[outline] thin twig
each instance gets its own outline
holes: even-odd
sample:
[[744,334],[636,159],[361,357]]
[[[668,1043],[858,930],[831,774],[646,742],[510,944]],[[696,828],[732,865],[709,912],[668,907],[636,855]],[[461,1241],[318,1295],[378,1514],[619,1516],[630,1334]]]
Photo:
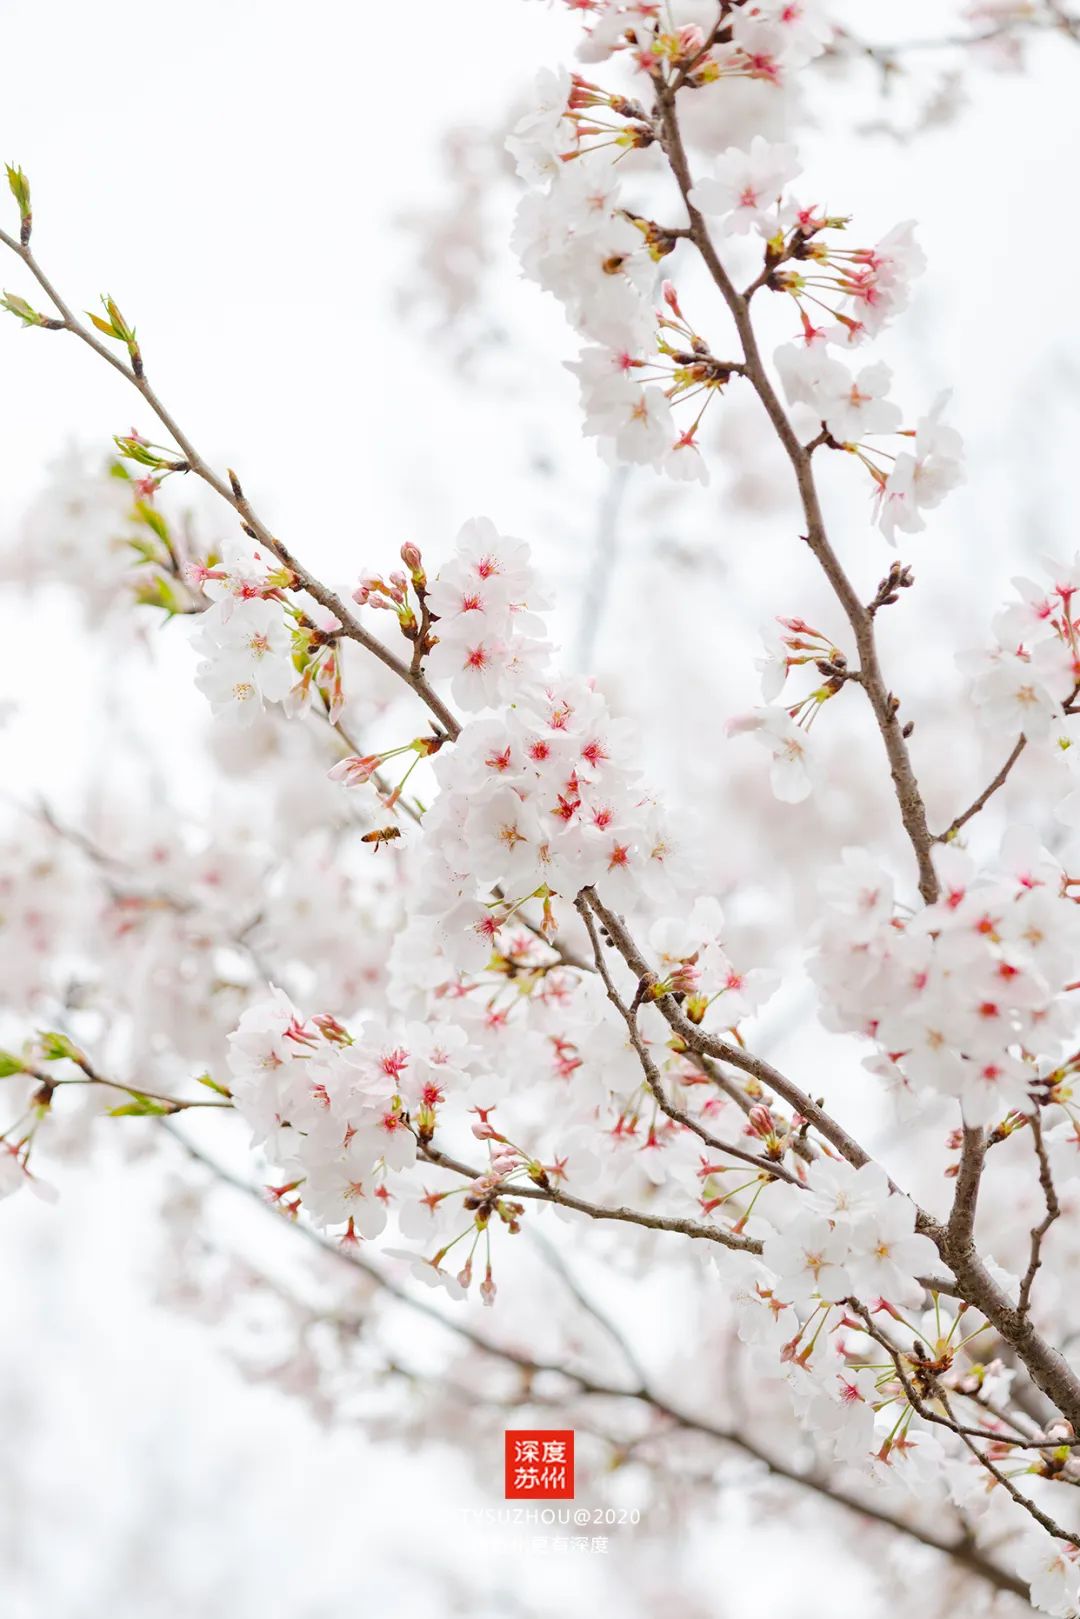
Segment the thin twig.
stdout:
[[530,1228],[531,1239],[541,1254],[545,1263],[552,1269],[585,1314],[592,1319],[615,1345],[641,1388],[647,1385],[648,1379],[639,1357],[626,1335],[600,1306],[588,1296],[574,1273],[559,1250],[537,1226]]
[[[945,1392],[934,1376],[932,1395],[943,1407],[945,1416],[933,1411],[919,1393],[904,1365],[905,1356],[874,1324],[867,1309],[855,1299],[848,1299],[847,1303],[862,1320],[866,1331],[890,1356],[909,1403],[919,1417],[931,1424],[944,1427],[955,1434],[981,1465],[1032,1518],[1051,1534],[1067,1543],[1080,1548],[1080,1541],[1074,1532],[1065,1529],[1014,1486],[1008,1478],[974,1442],[968,1429],[954,1417]],[[920,1371],[920,1375],[931,1377],[929,1372]]]
[[[501,1184],[498,1195],[513,1198],[519,1197],[552,1204],[579,1212],[594,1220],[627,1223],[649,1230],[673,1232],[689,1237],[713,1242],[728,1248],[757,1255],[763,1251],[763,1244],[756,1239],[731,1232],[721,1226],[694,1221],[687,1218],[657,1215],[625,1207],[608,1207],[590,1203],[551,1185],[512,1181]],[[488,1180],[490,1172],[470,1166],[432,1146],[421,1144],[418,1151],[429,1163],[448,1169],[471,1181]]]
[[745,371],[793,468],[806,526],[805,539],[839,601],[853,633],[859,657],[859,674],[851,676],[865,690],[884,743],[901,817],[918,866],[920,892],[926,904],[938,899],[939,887],[931,856],[933,840],[927,824],[926,812],[898,717],[899,703],[885,684],[877,653],[874,618],[856,592],[828,538],[813,472],[811,455],[801,443],[777,395],[761,356],[747,298],[739,293],[720,259],[702,215],[691,200],[693,181],[678,122],[675,93],[658,72],[654,77],[662,143],[688,213],[691,237],[731,313],[742,345]]
[[[1003,786],[1026,746],[1027,738],[1021,733],[1001,767],[984,790],[973,801],[965,811],[955,818],[945,830],[934,838],[934,842],[949,842],[966,823],[977,815],[993,795]],[[1079,681],[1062,707],[1067,715],[1074,712],[1073,705],[1080,692]]]
[[1043,1136],[1040,1116],[1036,1110],[1030,1117],[1029,1126],[1039,1167],[1039,1180],[1043,1193],[1046,1211],[1044,1217],[1030,1232],[1030,1255],[1027,1269],[1022,1279],[1019,1294],[1019,1313],[1022,1319],[1028,1315],[1034,1282],[1042,1261],[1043,1242],[1050,1228],[1060,1216],[1061,1209]]
[[[870,1162],[870,1155],[811,1097],[766,1061],[738,1046],[711,1035],[687,1018],[672,995],[655,995],[653,1002],[687,1047],[724,1062],[751,1075],[779,1095],[857,1168]],[[655,975],[638,948],[624,922],[605,906],[593,888],[585,888],[583,896],[639,983],[655,981]]]
[[958,1253],[970,1251],[973,1245],[974,1226],[981,1178],[987,1147],[986,1132],[981,1128],[965,1126],[963,1130],[961,1155],[953,1201],[946,1228],[946,1239],[949,1249]]
[[626,1024],[631,1044],[639,1060],[648,1089],[665,1115],[694,1134],[714,1151],[729,1155],[750,1165],[770,1177],[801,1187],[798,1177],[779,1163],[718,1139],[697,1120],[667,1097],[660,1072],[641,1036],[635,1013],[621,998],[608,969],[589,905],[584,895],[579,895],[576,906],[589,934],[597,969],[605,986],[608,998],[618,1011]]
[[[919,1527],[906,1518],[893,1518],[886,1510],[843,1491],[822,1474],[800,1472],[780,1458],[772,1456],[745,1435],[683,1411],[651,1389],[643,1377],[637,1387],[628,1390],[493,1342],[458,1316],[444,1314],[423,1298],[409,1293],[388,1278],[359,1251],[342,1246],[304,1222],[288,1220],[288,1227],[329,1255],[361,1272],[391,1299],[439,1324],[486,1355],[521,1370],[529,1379],[541,1375],[555,1375],[587,1395],[643,1403],[680,1430],[698,1433],[738,1450],[775,1477],[838,1505],[861,1522],[872,1521],[906,1538],[942,1553],[994,1588],[1025,1597],[1028,1588],[1017,1576],[1003,1569],[979,1552],[966,1536],[955,1540],[933,1529]],[[185,1152],[225,1185],[254,1201],[281,1225],[282,1216],[257,1187],[226,1170],[194,1144],[179,1130],[163,1121],[161,1126]]]
[[235,510],[254,539],[268,549],[295,578],[294,588],[303,590],[338,619],[342,634],[360,645],[401,679],[433,713],[446,735],[453,741],[460,733],[460,725],[453,713],[432,689],[425,678],[366,629],[339,595],[325,586],[299,562],[286,545],[272,534],[244,493],[235,474],[230,471],[226,479],[211,468],[156,394],[141,366],[128,365],[75,316],[37,262],[29,247],[0,229],[0,242],[20,258],[60,315],[53,328],[67,330],[80,339],[136,389],[178,447],[183,457],[183,469],[196,475]]
[[944,831],[935,835],[934,842],[948,843],[963,826],[979,813],[992,796],[1003,786],[1026,746],[1026,737],[1022,734],[1017,740],[1004,763],[987,786],[973,801],[966,810],[956,817]]

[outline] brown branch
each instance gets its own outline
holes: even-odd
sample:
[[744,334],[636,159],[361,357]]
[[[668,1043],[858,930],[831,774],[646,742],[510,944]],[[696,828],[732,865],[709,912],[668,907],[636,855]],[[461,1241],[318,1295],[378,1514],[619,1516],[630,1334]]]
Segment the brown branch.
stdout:
[[944,831],[935,835],[933,842],[948,843],[956,834],[969,820],[979,813],[992,796],[1003,786],[1026,746],[1026,737],[1022,734],[1017,740],[1005,761],[986,788],[976,797],[966,810],[956,817]]
[[[825,1475],[801,1472],[767,1452],[743,1434],[683,1411],[651,1389],[645,1379],[629,1390],[491,1341],[458,1315],[445,1314],[422,1297],[412,1295],[389,1279],[359,1251],[344,1247],[303,1222],[287,1220],[289,1228],[340,1262],[362,1271],[388,1297],[439,1325],[486,1355],[518,1369],[530,1379],[542,1375],[557,1376],[586,1395],[612,1400],[632,1400],[650,1408],[679,1430],[699,1434],[733,1448],[764,1468],[769,1474],[836,1505],[861,1522],[872,1522],[944,1555],[993,1588],[1026,1598],[1027,1588],[1020,1579],[981,1554],[966,1535],[954,1540],[938,1530],[921,1527],[857,1498],[834,1486]],[[228,1187],[258,1203],[280,1225],[282,1216],[257,1187],[225,1170],[175,1128],[163,1122],[162,1127],[187,1154]]]
[[[934,842],[948,842],[954,837],[956,832],[981,811],[990,798],[1003,786],[1025,748],[1027,739],[1021,734],[1001,767],[988,785],[962,814],[956,817],[947,829],[934,837]],[[1075,712],[1073,705],[1080,692],[1079,681],[1063,705],[1064,712],[1069,715]]]
[[[887,1351],[892,1361],[909,1403],[919,1417],[931,1424],[944,1427],[956,1435],[982,1466],[1030,1516],[1053,1536],[1079,1548],[1080,1542],[1075,1533],[1065,1529],[1014,1486],[1008,1478],[985,1453],[979,1450],[971,1436],[970,1429],[955,1419],[946,1395],[935,1375],[915,1364],[917,1374],[931,1381],[931,1396],[944,1407],[945,1417],[933,1411],[919,1393],[903,1363],[907,1358],[873,1323],[869,1313],[859,1301],[848,1298],[847,1303],[862,1320],[867,1334]],[[1001,1442],[998,1436],[992,1436],[996,1442]]]
[[[980,1311],[1016,1353],[1036,1385],[1072,1425],[1074,1432],[1080,1433],[1080,1378],[1065,1357],[1034,1328],[1028,1312],[1013,1304],[977,1254],[972,1238],[981,1156],[972,1139],[966,1171],[962,1155],[961,1175],[966,1175],[968,1186],[956,1223],[928,1231],[959,1284],[960,1296]],[[982,1134],[965,1132],[965,1143],[969,1135]]]
[[[499,1194],[555,1204],[586,1215],[592,1219],[634,1224],[645,1229],[674,1232],[693,1238],[711,1241],[734,1250],[758,1255],[763,1251],[760,1240],[730,1232],[723,1227],[679,1217],[657,1215],[624,1207],[610,1208],[588,1202],[549,1184],[505,1182]],[[162,1095],[104,1077],[97,1072],[85,1054],[79,1052],[72,1059],[83,1071],[85,1078],[80,1081],[57,1080],[47,1073],[30,1066],[24,1069],[52,1089],[61,1084],[84,1083],[103,1085],[162,1104],[172,1113],[195,1107],[233,1107],[231,1100],[183,1100]],[[429,1162],[473,1181],[488,1179],[490,1172],[467,1165],[438,1150],[429,1143],[419,1142],[417,1151]]]
[[[732,1100],[747,1117],[756,1104],[743,1085],[730,1076],[722,1072],[714,1060],[700,1052],[686,1051],[687,1060],[717,1088]],[[791,1128],[790,1141],[791,1151],[807,1163],[813,1162],[816,1155],[815,1149],[801,1134]],[[766,1088],[757,1081],[762,1095],[768,1095]]]
[[[859,1167],[871,1161],[870,1156],[818,1103],[765,1060],[736,1045],[709,1034],[686,1017],[671,994],[650,997],[671,1027],[689,1049],[724,1062],[750,1075],[775,1092],[805,1119],[853,1165]],[[586,888],[581,893],[639,983],[655,983],[655,973],[640,951],[621,918],[607,909],[593,888]]]
[[931,857],[933,840],[927,824],[926,812],[897,714],[900,705],[885,683],[878,658],[873,617],[856,592],[828,538],[813,473],[811,455],[800,442],[769,377],[759,349],[747,299],[739,293],[723,265],[702,215],[691,200],[693,181],[678,122],[675,93],[659,75],[654,76],[661,140],[688,214],[691,237],[733,317],[743,349],[744,369],[792,466],[806,524],[805,539],[839,601],[853,633],[859,657],[859,670],[851,676],[866,692],[885,747],[902,822],[917,861],[920,893],[927,904],[938,898],[939,886]]
[[[1028,1316],[1022,1316],[968,1241],[950,1245],[947,1228],[916,1204],[916,1228],[932,1239],[955,1278],[919,1277],[928,1290],[959,1297],[980,1311],[1014,1350],[1039,1388],[1080,1434],[1080,1377],[1059,1351],[1035,1330]],[[654,1001],[674,1030],[688,1045],[754,1075],[784,1098],[856,1167],[871,1161],[869,1154],[815,1101],[762,1059],[707,1034],[689,1021],[669,994]],[[639,981],[656,979],[621,919],[606,909],[591,888],[584,890],[586,899]]]
[[617,1010],[626,1024],[632,1046],[640,1062],[648,1089],[665,1115],[694,1134],[712,1149],[740,1160],[771,1177],[801,1187],[798,1177],[777,1162],[718,1139],[695,1118],[670,1100],[665,1093],[661,1074],[641,1036],[634,1010],[626,1005],[619,994],[604,959],[603,950],[588,903],[583,895],[579,895],[575,905],[589,934],[597,969],[603,981],[608,998]]
[[138,365],[125,363],[76,317],[40,267],[29,247],[0,229],[0,242],[20,258],[58,312],[61,320],[50,324],[53,329],[65,329],[80,339],[136,389],[178,447],[183,457],[183,469],[196,475],[235,510],[253,539],[267,548],[295,578],[294,588],[303,590],[339,620],[342,634],[357,643],[401,679],[431,711],[451,741],[461,733],[456,717],[431,688],[423,674],[415,671],[366,629],[338,594],[326,587],[300,563],[285,544],[273,535],[248,501],[234,473],[222,478],[202,457],[159,398],[147,378],[140,361]]
[[[594,1220],[627,1223],[649,1230],[673,1232],[692,1238],[710,1241],[734,1250],[759,1255],[764,1246],[757,1239],[736,1234],[721,1227],[679,1217],[663,1216],[624,1207],[613,1208],[592,1204],[550,1185],[503,1181],[497,1194],[549,1203],[584,1214]],[[418,1148],[420,1155],[433,1164],[447,1169],[471,1181],[488,1180],[490,1172],[467,1165],[430,1145],[421,1144]]]
[[[989,1271],[968,1240],[950,1244],[947,1228],[916,1204],[916,1227],[933,1241],[956,1279],[919,1278],[931,1290],[959,1297],[979,1310],[1015,1351],[1036,1385],[1080,1434],[1080,1377],[1058,1350],[1033,1328],[1029,1315],[1022,1315]],[[656,997],[654,1002],[685,1045],[745,1071],[776,1091],[855,1167],[871,1161],[864,1149],[813,1099],[761,1058],[707,1034],[689,1021],[670,995]],[[642,982],[656,978],[621,919],[608,911],[591,888],[583,894],[626,962]]]
[[1032,1290],[1037,1273],[1041,1266],[1043,1242],[1050,1228],[1060,1216],[1061,1210],[1043,1137],[1040,1115],[1036,1112],[1031,1115],[1029,1124],[1039,1167],[1039,1180],[1043,1193],[1046,1211],[1044,1217],[1030,1232],[1030,1255],[1027,1269],[1021,1281],[1019,1296],[1019,1316],[1024,1319],[1029,1311]]
[[951,1407],[944,1392],[939,1392],[938,1397],[954,1429],[965,1446],[991,1476],[1002,1486],[1013,1501],[1022,1508],[1052,1536],[1080,1549],[1080,1539],[1075,1532],[1062,1527],[1017,1488],[985,1452],[981,1451],[965,1430],[952,1419]]
[[859,38],[843,28],[836,29],[836,43],[827,47],[822,60],[826,61],[849,55],[860,56],[872,62],[885,74],[895,72],[902,56],[917,53],[930,53],[983,46],[1022,33],[1061,33],[1075,42],[1080,42],[1080,19],[1067,12],[1059,0],[1047,0],[1046,15],[1015,16],[970,32],[917,37],[891,43],[876,44]]
[[57,1089],[76,1085],[105,1087],[127,1095],[137,1102],[144,1099],[154,1104],[156,1108],[170,1115],[189,1110],[210,1108],[234,1110],[232,1101],[225,1098],[177,1098],[98,1075],[84,1054],[71,1058],[82,1071],[84,1077],[80,1079],[56,1077],[47,1070],[29,1063],[20,1071],[38,1080],[49,1096]]
[[946,1229],[946,1240],[950,1251],[969,1252],[973,1249],[973,1237],[978,1195],[987,1147],[986,1135],[984,1129],[965,1126],[963,1132],[961,1155],[952,1207]]
[[[716,251],[703,217],[690,200],[693,182],[680,132],[673,93],[659,75],[654,78],[662,143],[687,209],[691,237],[733,317],[743,348],[746,372],[793,468],[807,526],[806,541],[838,598],[854,634],[860,662],[856,678],[866,692],[884,742],[901,817],[918,865],[920,894],[927,905],[938,900],[940,888],[931,857],[934,842],[897,714],[899,704],[886,687],[877,656],[873,617],[859,599],[827,537],[808,450],[799,442],[761,359],[747,301],[737,291]],[[1080,1432],[1080,1378],[1059,1352],[1042,1337],[1018,1311],[972,1249],[958,1255],[947,1248],[944,1229],[920,1209],[918,1227],[932,1238],[957,1278],[963,1297],[982,1311],[1022,1359],[1036,1385]],[[668,996],[657,1001],[671,1025],[692,1047],[754,1073],[796,1107],[800,1091],[766,1065],[714,1040],[702,1040]],[[869,1160],[862,1148],[814,1103],[809,1121],[855,1165]]]

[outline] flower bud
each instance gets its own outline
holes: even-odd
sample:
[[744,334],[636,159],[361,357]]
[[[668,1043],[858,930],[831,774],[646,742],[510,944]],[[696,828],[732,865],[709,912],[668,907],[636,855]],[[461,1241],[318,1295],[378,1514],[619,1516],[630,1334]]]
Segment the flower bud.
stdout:
[[407,542],[401,546],[400,553],[401,559],[407,567],[411,581],[416,588],[421,589],[426,585],[426,576],[423,566],[421,553],[419,548],[414,542]]
[[763,1138],[776,1132],[775,1122],[768,1107],[763,1104],[758,1104],[750,1109],[748,1116],[748,1124],[753,1133]]
[[350,787],[359,787],[368,783],[381,762],[381,757],[377,755],[349,756],[337,762],[328,773],[328,779],[335,781],[343,781]]

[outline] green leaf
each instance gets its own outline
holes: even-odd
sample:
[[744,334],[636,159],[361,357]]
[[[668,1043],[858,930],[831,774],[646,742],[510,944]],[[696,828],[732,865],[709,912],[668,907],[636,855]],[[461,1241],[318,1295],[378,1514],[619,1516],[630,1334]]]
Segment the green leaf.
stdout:
[[27,1071],[24,1063],[13,1055],[4,1051],[0,1051],[0,1078],[10,1077]]
[[136,601],[141,605],[159,608],[171,618],[190,610],[177,594],[170,580],[158,572],[151,579],[140,581],[135,593]]
[[24,218],[29,217],[31,212],[30,191],[29,181],[20,167],[9,164],[5,165],[9,187],[19,207],[20,215]]
[[168,1116],[172,1109],[140,1094],[135,1094],[131,1101],[109,1110],[108,1116],[114,1117],[127,1116]]
[[219,1095],[228,1099],[232,1099],[232,1092],[224,1085],[216,1081],[207,1073],[197,1077],[196,1082],[204,1086]]
[[102,295],[101,301],[109,317],[108,324],[88,311],[89,317],[97,329],[125,344],[133,358],[138,354],[138,348],[135,331],[125,320],[114,300],[107,295]]
[[158,470],[168,468],[171,463],[148,446],[131,437],[115,436],[114,442],[123,457],[145,466]]
[[167,546],[169,542],[169,532],[167,524],[162,515],[145,500],[140,499],[135,502],[134,510],[140,520]]
[[46,1061],[52,1061],[68,1059],[78,1062],[82,1054],[67,1036],[53,1031],[38,1031],[38,1038],[41,1043],[43,1056]]
[[25,326],[40,326],[43,322],[43,317],[21,296],[5,291],[0,299],[0,307],[13,314],[21,320]]

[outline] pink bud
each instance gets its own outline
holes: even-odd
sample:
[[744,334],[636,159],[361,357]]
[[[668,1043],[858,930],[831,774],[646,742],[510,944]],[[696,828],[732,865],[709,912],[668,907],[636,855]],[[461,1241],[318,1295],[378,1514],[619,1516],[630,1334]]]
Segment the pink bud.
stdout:
[[344,1026],[331,1014],[316,1014],[312,1020],[326,1039],[339,1044],[348,1043],[348,1033]]
[[756,1135],[764,1137],[775,1133],[775,1123],[768,1107],[762,1104],[758,1104],[751,1108],[748,1117],[748,1123],[751,1129]]
[[694,962],[687,960],[677,964],[670,974],[670,982],[673,990],[689,995],[695,991],[700,981],[700,970]]
[[328,778],[334,781],[344,781],[351,787],[358,787],[364,785],[369,781],[381,762],[379,755],[363,756],[350,756],[336,763],[328,773]]

